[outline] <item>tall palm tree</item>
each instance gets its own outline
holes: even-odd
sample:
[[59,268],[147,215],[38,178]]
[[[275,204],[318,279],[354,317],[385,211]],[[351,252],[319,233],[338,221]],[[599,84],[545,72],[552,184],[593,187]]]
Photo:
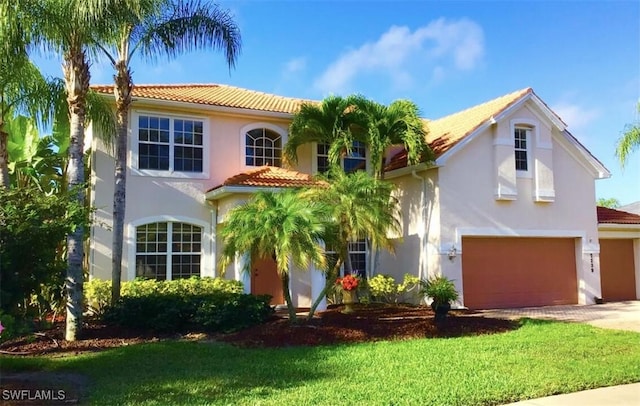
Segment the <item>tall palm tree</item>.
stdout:
[[409,100],[397,100],[386,106],[359,95],[349,98],[355,107],[358,118],[357,123],[358,127],[355,131],[359,137],[364,138],[364,142],[368,147],[371,158],[372,172],[377,179],[384,179],[385,154],[391,145],[403,145],[407,151],[408,161],[410,165],[419,163],[423,160],[429,160],[433,158],[433,154],[426,142],[427,131],[420,117],[417,105]]
[[[251,260],[270,257],[275,259],[291,322],[296,322],[296,313],[289,290],[290,268],[291,263],[300,269],[305,269],[312,263],[319,267],[325,267],[325,257],[321,242],[324,236],[325,228],[323,221],[326,215],[326,206],[316,201],[304,200],[294,191],[284,191],[279,193],[265,192],[258,192],[244,205],[236,207],[229,213],[221,232],[224,249],[220,265],[223,269],[234,260],[237,254],[248,254]],[[249,272],[251,264],[247,262],[245,272]]]
[[368,238],[375,249],[384,248],[393,252],[393,246],[388,236],[389,232],[397,232],[400,228],[397,200],[393,198],[392,193],[394,186],[390,183],[375,178],[363,171],[358,171],[347,174],[339,167],[333,166],[327,175],[328,186],[321,186],[310,189],[301,194],[302,200],[310,202],[319,202],[328,206],[330,211],[328,217],[330,234],[325,239],[330,242],[337,255],[337,261],[333,264],[333,268],[328,270],[326,287],[319,297],[315,299],[310,312],[311,316],[337,276],[341,266],[345,266],[345,273],[353,273],[349,252],[349,243],[361,239]]
[[338,96],[329,96],[324,99],[321,104],[304,103],[294,116],[289,128],[289,138],[284,150],[284,156],[291,165],[297,163],[297,149],[304,144],[315,142],[329,145],[329,164],[340,166],[340,159],[349,153],[355,139],[351,130],[357,119],[351,99]]
[[[629,157],[636,149],[640,148],[640,120],[635,123],[627,126],[624,133],[618,141],[616,148],[616,155],[619,159],[620,165],[624,168]],[[640,114],[640,102],[637,106],[638,114]]]
[[[21,21],[31,43],[41,46],[47,50],[62,56],[62,67],[70,124],[69,160],[67,168],[68,188],[74,191],[79,202],[83,202],[85,198],[82,186],[85,181],[83,154],[90,76],[88,53],[113,32],[114,17],[110,12],[114,4],[119,4],[124,8],[130,6],[131,0],[14,0],[15,9],[13,10]],[[84,255],[83,239],[84,235],[84,227],[78,227],[67,237],[67,258],[68,266],[65,284],[67,299],[67,310],[65,339],[71,341],[77,340],[81,328],[83,288],[83,276],[82,263]]]
[[119,15],[119,22],[110,43],[99,46],[116,71],[114,89],[117,123],[117,129],[113,215],[112,276],[112,304],[118,299],[120,294],[124,224],[126,201],[126,167],[128,123],[128,117],[132,99],[133,80],[131,69],[131,61],[136,52],[146,59],[153,60],[161,56],[171,58],[188,51],[199,49],[218,49],[223,50],[229,69],[235,65],[241,46],[241,39],[239,30],[230,14],[214,5],[196,0],[140,0],[135,12],[117,7],[113,14]]

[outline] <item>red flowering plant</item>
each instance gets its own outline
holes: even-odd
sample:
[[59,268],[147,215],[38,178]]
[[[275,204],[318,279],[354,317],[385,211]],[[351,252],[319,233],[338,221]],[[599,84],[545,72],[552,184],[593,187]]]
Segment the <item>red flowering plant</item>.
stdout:
[[358,287],[359,283],[359,278],[356,276],[349,274],[341,278],[337,278],[336,283],[336,285],[340,285],[344,291],[352,291],[356,289]]

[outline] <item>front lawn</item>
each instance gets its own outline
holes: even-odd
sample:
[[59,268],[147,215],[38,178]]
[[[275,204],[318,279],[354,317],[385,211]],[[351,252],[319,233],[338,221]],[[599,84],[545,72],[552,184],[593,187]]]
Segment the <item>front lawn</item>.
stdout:
[[524,320],[520,329],[499,334],[443,339],[424,339],[331,346],[249,349],[218,343],[168,341],[130,346],[81,356],[24,358],[0,357],[0,367],[3,372],[33,369],[81,373],[90,377],[89,395],[91,404],[152,405],[255,404],[265,405],[408,404],[439,405],[492,405],[585,389],[640,381],[640,334],[594,328],[587,325]]

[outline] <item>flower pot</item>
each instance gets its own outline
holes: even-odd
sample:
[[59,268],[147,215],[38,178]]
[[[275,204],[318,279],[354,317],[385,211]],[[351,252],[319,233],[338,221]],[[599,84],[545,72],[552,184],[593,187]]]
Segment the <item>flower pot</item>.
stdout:
[[341,313],[349,314],[354,312],[353,304],[356,302],[356,294],[355,290],[347,291],[349,290],[343,290],[343,300],[344,308]]
[[449,302],[441,303],[436,303],[435,301],[431,303],[431,306],[435,314],[434,320],[438,323],[444,321],[446,318],[447,313],[448,313],[451,308],[451,304]]

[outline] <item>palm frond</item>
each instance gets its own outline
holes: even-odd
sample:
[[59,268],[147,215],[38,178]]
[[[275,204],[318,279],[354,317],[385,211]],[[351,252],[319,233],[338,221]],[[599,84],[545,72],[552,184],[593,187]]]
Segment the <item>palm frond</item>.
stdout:
[[230,68],[234,67],[241,50],[242,41],[239,29],[230,13],[214,4],[197,0],[171,2],[158,16],[150,16],[136,33],[138,41],[134,48],[138,47],[145,58],[153,60],[160,55],[165,55],[170,58],[189,51],[205,49],[216,49],[224,51],[226,62]]

